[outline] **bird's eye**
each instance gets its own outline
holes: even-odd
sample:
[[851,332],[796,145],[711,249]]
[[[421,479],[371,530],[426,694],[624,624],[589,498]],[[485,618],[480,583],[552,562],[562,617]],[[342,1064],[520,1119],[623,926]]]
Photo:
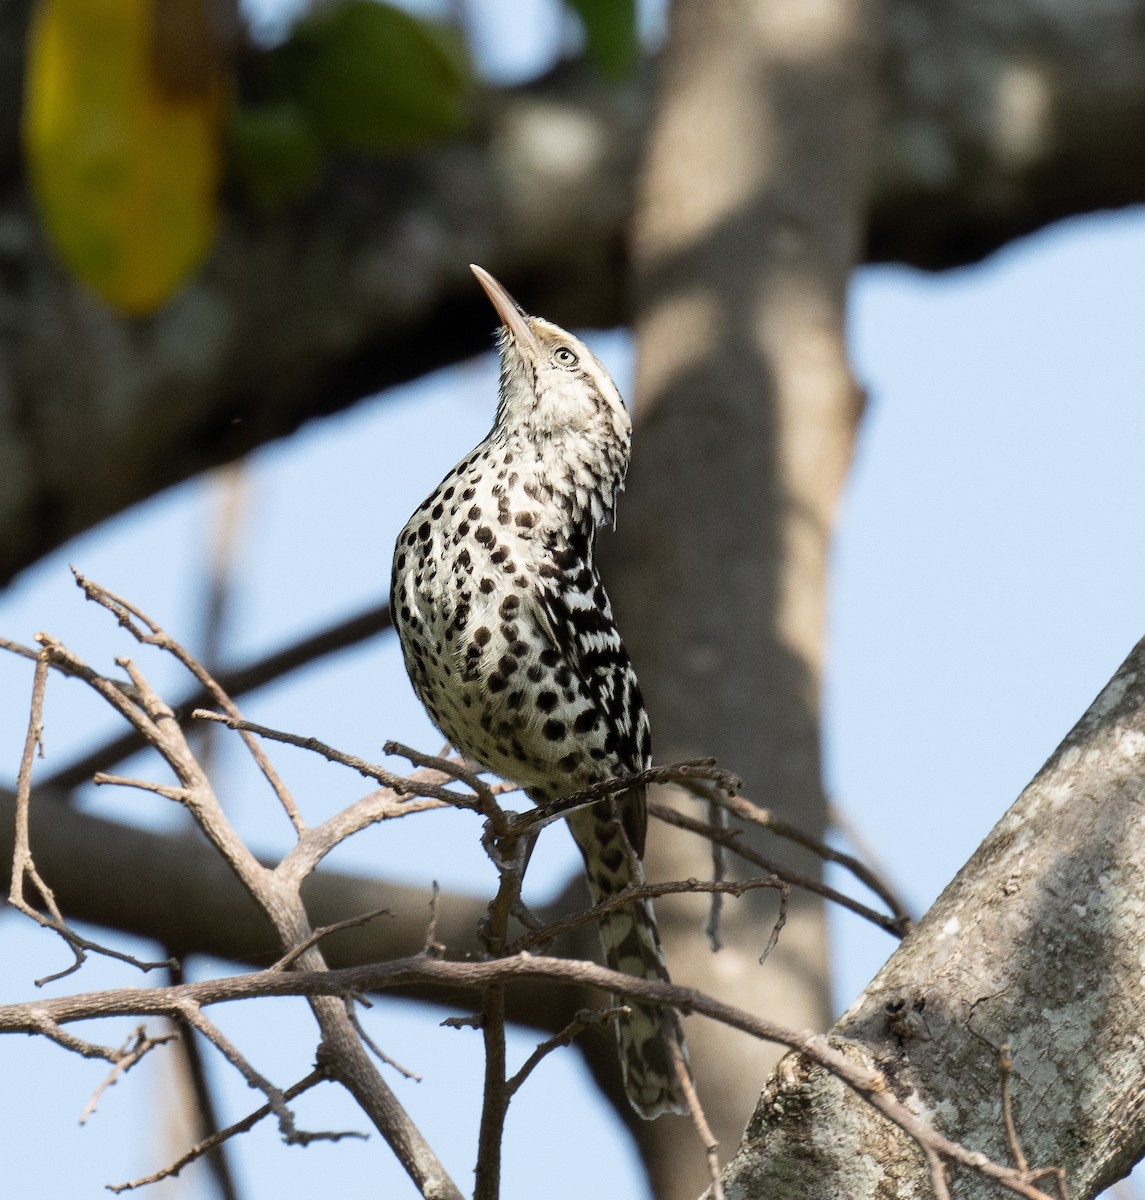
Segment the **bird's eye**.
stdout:
[[571,368],[576,367],[579,361],[577,356],[572,350],[564,346],[560,346],[554,353],[553,357],[555,362],[559,365],[566,368]]

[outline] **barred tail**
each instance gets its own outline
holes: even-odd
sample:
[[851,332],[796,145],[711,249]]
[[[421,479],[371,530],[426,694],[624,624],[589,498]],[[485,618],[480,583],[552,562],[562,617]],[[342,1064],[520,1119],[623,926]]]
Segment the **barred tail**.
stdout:
[[[652,1119],[666,1112],[687,1112],[689,1106],[674,1063],[678,1055],[690,1077],[687,1053],[676,1012],[625,998],[621,1002],[632,1011],[616,1022],[620,1061],[626,1094],[635,1111],[644,1119]],[[570,827],[584,858],[593,904],[600,903],[628,886],[644,882],[642,865],[628,844],[624,832],[603,804],[569,817]],[[599,932],[605,959],[610,968],[636,977],[669,982],[669,977],[651,903],[646,900],[633,902],[602,917]]]

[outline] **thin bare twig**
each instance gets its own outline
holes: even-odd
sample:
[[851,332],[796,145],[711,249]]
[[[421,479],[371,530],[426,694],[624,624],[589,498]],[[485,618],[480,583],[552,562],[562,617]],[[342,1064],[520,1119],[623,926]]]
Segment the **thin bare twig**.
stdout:
[[546,946],[562,935],[584,925],[597,923],[601,917],[626,906],[633,901],[652,899],[671,894],[712,894],[731,895],[737,898],[751,891],[762,889],[773,889],[785,894],[789,885],[771,876],[764,878],[715,882],[692,878],[682,881],[669,881],[652,884],[630,885],[590,908],[530,931],[517,938],[507,949],[507,953],[518,953],[539,946]]
[[913,926],[913,921],[907,909],[888,886],[869,866],[853,856],[832,847],[795,826],[777,817],[769,810],[742,796],[721,794],[709,787],[696,789],[710,804],[725,809],[745,821],[765,829],[810,851],[823,860],[843,867],[884,902],[891,911],[897,936],[904,936]]
[[418,1083],[422,1082],[423,1077],[404,1066],[381,1049],[367,1032],[362,1024],[360,1017],[353,1005],[353,1000],[347,998],[347,1009],[349,1017],[355,1029],[365,1045],[379,1060],[396,1071],[405,1078]]
[[[202,1140],[174,1162],[158,1171],[121,1184],[107,1186],[108,1190],[117,1194],[157,1182],[163,1179],[176,1176],[188,1165],[235,1136],[247,1131],[273,1111],[269,1102],[244,1118]],[[282,1093],[285,1100],[290,1101],[329,1077],[320,1067]],[[331,1140],[336,1140],[340,1137],[350,1137],[365,1138],[363,1134],[353,1131],[348,1131],[338,1135],[332,1135]]]
[[152,1037],[147,1034],[144,1026],[139,1025],[115,1054],[111,1070],[96,1088],[80,1116],[79,1121],[81,1125],[85,1124],[95,1112],[103,1093],[118,1082],[118,1079],[144,1058],[149,1051],[167,1042],[179,1040],[179,1034],[172,1032]]
[[144,791],[171,800],[182,803],[186,798],[186,789],[165,785],[152,781],[139,778],[114,775],[100,772],[94,776],[92,782],[98,786],[115,786]]
[[737,855],[794,886],[813,892],[846,908],[895,936],[902,936],[899,921],[876,911],[868,906],[811,877],[802,875],[761,854],[743,840],[741,830],[722,830],[678,812],[670,807],[655,803],[648,803],[648,814],[664,822],[714,840],[718,840]]
[[1028,1174],[1029,1166],[1019,1141],[1013,1116],[1010,1089],[1010,1080],[1013,1064],[1009,1043],[1003,1043],[998,1049],[1003,1117],[1012,1158],[1017,1169],[1024,1174]]
[[101,1059],[113,1064],[118,1061],[122,1050],[83,1039],[71,1033],[33,1002],[25,1006],[27,1010],[27,1027],[23,1032],[44,1036],[69,1051],[90,1059]]
[[705,1151],[711,1185],[712,1200],[724,1200],[718,1153],[719,1144],[708,1123],[683,1051],[682,1036],[670,1040],[670,1051],[676,1076],[687,1102],[690,1116]]
[[880,895],[894,912],[901,912],[913,921],[909,908],[901,898],[901,890],[894,886],[871,843],[864,835],[850,815],[833,801],[829,801],[827,811],[828,821],[846,840],[854,851],[856,860],[871,877],[871,881],[855,876]]
[[946,1176],[945,1165],[941,1157],[935,1149],[928,1146],[922,1148],[928,1165],[931,1183],[936,1200],[950,1200],[950,1196]]
[[1053,1178],[1058,1188],[1060,1200],[1071,1200],[1071,1194],[1068,1186],[1064,1169],[1056,1166],[1050,1166],[1029,1171],[1028,1181],[1033,1184],[1044,1178]]
[[440,886],[437,880],[433,880],[429,908],[429,914],[423,946],[423,953],[432,957],[441,957],[447,948],[441,943],[437,941],[438,909],[438,904],[440,893]]
[[1013,1116],[1010,1083],[1013,1070],[1011,1049],[1008,1043],[1003,1043],[998,1049],[1003,1118],[1010,1152],[1016,1168],[1029,1183],[1033,1184],[1044,1178],[1053,1178],[1058,1186],[1061,1200],[1069,1200],[1070,1195],[1064,1171],[1059,1167],[1045,1167],[1032,1170],[1021,1146]]
[[440,1027],[458,1030],[469,1029],[480,1030],[482,1025],[482,1019],[478,1014],[454,1015],[446,1018],[439,1023]]
[[[718,952],[722,946],[719,930],[720,919],[722,911],[723,893],[719,891],[712,891],[708,919],[705,930],[712,953]],[[712,882],[721,882],[727,878],[727,861],[726,848],[720,841],[712,840],[710,846],[712,861]],[[709,821],[716,828],[727,829],[727,811],[714,801],[709,801]]]
[[397,915],[389,907],[382,907],[314,930],[310,935],[276,962],[271,969],[276,970],[285,970],[292,966],[307,950],[335,932],[364,925],[383,916],[393,917]]
[[779,894],[779,908],[768,941],[758,959],[760,966],[764,963],[777,944],[781,933],[787,922],[789,909],[790,889],[786,884]]
[[[48,656],[46,650],[37,656],[27,731],[18,772],[16,792],[16,816],[14,850],[8,902],[32,918],[44,923],[42,916],[28,905],[23,896],[28,884],[34,886],[56,926],[62,927],[64,923],[53,892],[39,875],[31,855],[29,826],[32,766],[38,751],[42,758],[43,708],[49,664]],[[73,945],[77,966],[84,960]]]
[[405,758],[414,766],[441,772],[444,776],[454,778],[470,787],[481,802],[490,807],[496,806],[493,788],[480,778],[479,770],[475,769],[463,759],[425,754],[396,741],[390,740],[383,745],[383,752],[388,756],[397,756]]
[[626,1006],[618,1006],[605,1009],[579,1009],[573,1019],[558,1033],[539,1043],[519,1069],[506,1083],[507,1096],[510,1101],[543,1059],[556,1050],[570,1045],[580,1033],[589,1028],[599,1028],[621,1017],[629,1014],[631,1010]]
[[362,775],[379,783],[399,796],[410,796],[434,798],[458,808],[480,811],[477,796],[458,793],[438,784],[418,780],[416,776],[405,777],[353,755],[345,753],[314,737],[305,737],[278,730],[233,716],[196,708],[192,714],[193,718],[217,722],[235,730],[314,752],[332,762],[346,766]]

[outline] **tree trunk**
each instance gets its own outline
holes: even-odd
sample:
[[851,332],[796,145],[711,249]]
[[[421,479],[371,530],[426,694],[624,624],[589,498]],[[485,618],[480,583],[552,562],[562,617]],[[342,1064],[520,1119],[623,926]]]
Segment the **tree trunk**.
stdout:
[[[662,65],[633,236],[638,361],[633,466],[616,536],[605,540],[607,574],[649,706],[658,761],[713,754],[744,777],[746,793],[819,837],[826,831],[826,808],[820,776],[819,703],[827,553],[835,505],[847,466],[861,399],[845,364],[844,311],[848,276],[862,254],[868,172],[875,128],[876,16],[867,0],[834,0],[818,5],[761,3],[757,0],[678,0]],[[795,894],[788,923],[765,967],[757,962],[777,912],[774,898],[759,892],[726,908],[722,921],[723,951],[711,954],[695,898],[663,898],[656,906],[675,978],[791,1025],[824,1028],[829,1019],[824,911],[817,898]],[[733,1152],[776,1053],[772,1048],[696,1021],[687,1030],[702,1103],[726,1154]],[[705,1187],[704,1163],[693,1136],[671,1120],[635,1128],[659,1200],[693,1197]],[[710,850],[696,838],[657,826],[651,832],[650,874],[682,879],[711,872]],[[813,875],[819,868],[807,856],[772,845],[768,852]]]

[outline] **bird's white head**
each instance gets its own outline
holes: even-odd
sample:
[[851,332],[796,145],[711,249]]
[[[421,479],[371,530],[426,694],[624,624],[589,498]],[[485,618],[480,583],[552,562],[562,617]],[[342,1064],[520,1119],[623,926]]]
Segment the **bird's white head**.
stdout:
[[552,443],[555,451],[585,437],[602,449],[601,441],[613,443],[627,461],[632,424],[619,392],[605,367],[578,338],[551,322],[525,314],[505,288],[488,272],[476,265],[471,267],[504,324],[500,342],[501,382],[497,424],[517,427],[523,433]]

